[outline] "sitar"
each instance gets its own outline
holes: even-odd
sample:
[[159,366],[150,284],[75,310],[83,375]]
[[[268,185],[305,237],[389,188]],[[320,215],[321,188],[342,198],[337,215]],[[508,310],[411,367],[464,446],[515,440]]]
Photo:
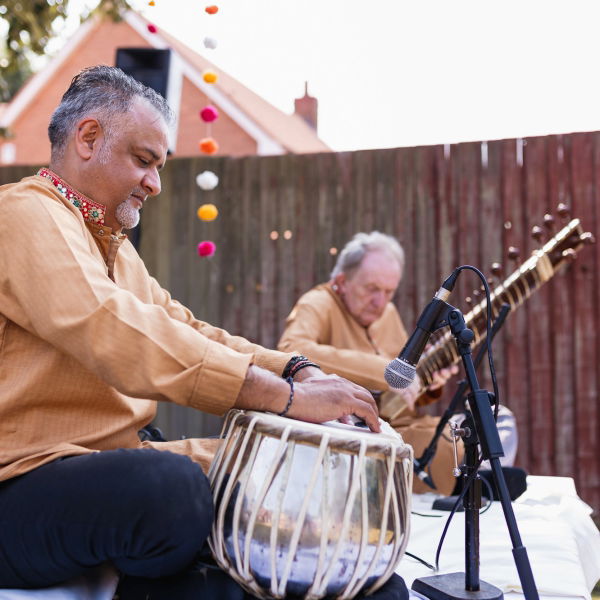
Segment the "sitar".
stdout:
[[[566,264],[572,261],[583,245],[594,241],[592,233],[584,232],[579,219],[573,219],[546,243],[538,249],[507,278],[491,292],[492,317],[495,318],[504,303],[510,305],[511,311],[519,306]],[[416,368],[422,387],[415,406],[423,406],[436,401],[423,392],[432,381],[434,372],[457,363],[460,359],[455,341],[450,331],[446,329],[424,353]],[[466,324],[474,333],[473,349],[481,344],[487,337],[487,302],[485,297],[464,316]],[[390,415],[390,420],[399,415],[406,408],[402,406]]]

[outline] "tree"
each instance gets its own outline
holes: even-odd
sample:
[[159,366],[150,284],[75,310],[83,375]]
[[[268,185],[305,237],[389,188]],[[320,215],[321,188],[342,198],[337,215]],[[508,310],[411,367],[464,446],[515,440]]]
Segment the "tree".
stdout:
[[[48,41],[57,35],[60,22],[66,17],[69,0],[0,0],[0,34],[5,30],[7,35],[0,37],[0,101],[8,101],[32,72],[31,59],[32,55],[44,55]],[[79,16],[82,21],[99,12],[118,21],[123,11],[131,8],[126,0],[101,0],[96,9]]]

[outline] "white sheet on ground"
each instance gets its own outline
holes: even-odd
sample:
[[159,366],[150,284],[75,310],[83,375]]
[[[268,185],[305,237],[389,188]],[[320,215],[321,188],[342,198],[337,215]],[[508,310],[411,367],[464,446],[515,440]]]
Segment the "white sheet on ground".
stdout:
[[[590,599],[590,592],[600,578],[600,533],[591,518],[592,509],[577,496],[572,478],[558,477],[528,476],[528,490],[512,504],[522,542],[526,549],[540,596]],[[504,592],[519,592],[514,597],[522,597],[522,590],[512,553],[512,544],[500,502],[494,502],[490,510],[480,516],[480,579],[498,587]],[[407,551],[434,565],[438,543],[449,513],[431,510],[435,494],[413,495],[412,512],[443,516],[435,518],[413,514],[411,518],[411,530]],[[407,556],[402,559],[396,571],[404,578],[409,589],[415,578],[439,574],[465,571],[464,513],[456,513],[450,526],[440,556],[440,572],[435,573],[417,561]]]

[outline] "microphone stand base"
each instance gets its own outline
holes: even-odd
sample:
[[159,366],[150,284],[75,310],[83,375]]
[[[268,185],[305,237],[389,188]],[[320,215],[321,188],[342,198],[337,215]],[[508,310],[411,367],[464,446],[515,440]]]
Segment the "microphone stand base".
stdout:
[[484,581],[480,580],[479,585],[480,589],[477,591],[470,591],[465,589],[465,573],[457,573],[448,574],[425,577],[415,579],[411,587],[415,591],[425,596],[431,600],[503,600],[503,594],[500,589]]

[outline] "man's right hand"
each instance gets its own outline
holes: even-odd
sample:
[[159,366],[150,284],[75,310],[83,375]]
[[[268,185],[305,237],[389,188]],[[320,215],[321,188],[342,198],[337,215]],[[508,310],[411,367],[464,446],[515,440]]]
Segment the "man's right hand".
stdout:
[[[354,415],[365,421],[371,430],[380,432],[377,407],[372,395],[364,388],[336,375],[326,375],[319,373],[294,382],[294,398],[287,414],[290,418],[316,423],[338,419],[349,424],[349,416]],[[278,413],[284,410],[290,395],[290,385],[283,379],[270,372],[255,366],[251,366],[234,406],[241,409],[267,411]]]

